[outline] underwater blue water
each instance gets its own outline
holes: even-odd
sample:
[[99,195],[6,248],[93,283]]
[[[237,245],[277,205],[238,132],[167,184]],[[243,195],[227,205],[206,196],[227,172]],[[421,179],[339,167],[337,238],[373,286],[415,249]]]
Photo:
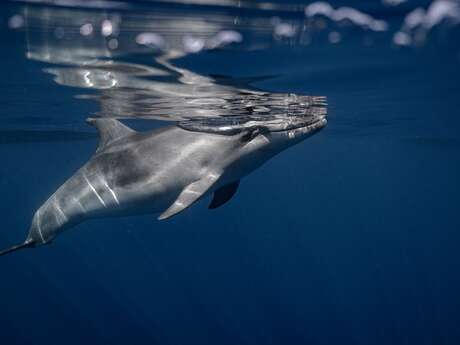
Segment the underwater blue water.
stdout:
[[[155,215],[90,220],[65,233],[49,245],[0,257],[0,344],[434,344],[460,344],[460,181],[460,60],[457,27],[432,31],[423,46],[397,47],[391,38],[408,12],[418,5],[426,7],[429,2],[410,1],[398,7],[384,7],[378,0],[367,6],[355,1],[348,3],[389,22],[390,30],[375,34],[355,28],[336,29],[343,35],[341,41],[333,45],[321,31],[307,44],[297,37],[293,40],[262,39],[254,27],[237,23],[233,29],[243,32],[243,45],[209,49],[175,58],[174,65],[205,76],[218,75],[232,79],[251,79],[253,88],[273,92],[326,96],[328,100],[328,125],[322,132],[285,151],[242,180],[236,196],[226,205],[210,212],[207,198],[168,221],[158,221]],[[0,249],[24,241],[34,211],[94,153],[98,134],[83,121],[101,110],[98,102],[81,94],[98,95],[99,89],[92,90],[56,82],[53,75],[42,69],[66,66],[61,60],[56,63],[25,57],[32,38],[22,30],[8,29],[8,20],[27,4],[1,4],[0,107]],[[303,24],[303,11],[258,12],[256,8],[212,8],[232,18],[267,18],[275,16]],[[177,4],[169,6],[206,18],[207,8]],[[119,60],[155,66],[148,56],[131,53]],[[168,4],[141,3],[143,10],[161,17]],[[108,104],[120,95],[105,95]]]

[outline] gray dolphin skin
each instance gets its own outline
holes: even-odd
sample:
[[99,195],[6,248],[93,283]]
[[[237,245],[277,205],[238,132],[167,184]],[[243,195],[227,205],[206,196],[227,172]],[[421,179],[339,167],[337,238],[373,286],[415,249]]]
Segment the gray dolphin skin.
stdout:
[[204,196],[214,194],[209,208],[214,209],[229,201],[237,190],[240,179],[256,169],[272,157],[285,149],[302,141],[324,127],[326,123],[325,112],[311,116],[263,122],[251,121],[239,127],[216,127],[186,123],[180,123],[147,132],[136,132],[114,118],[100,118],[88,119],[89,123],[97,128],[100,135],[99,145],[92,158],[58,189],[35,213],[27,238],[25,242],[0,252],[3,255],[22,248],[33,247],[49,243],[60,233],[88,219],[103,217],[152,213],[159,214],[158,220],[167,219],[182,211]]

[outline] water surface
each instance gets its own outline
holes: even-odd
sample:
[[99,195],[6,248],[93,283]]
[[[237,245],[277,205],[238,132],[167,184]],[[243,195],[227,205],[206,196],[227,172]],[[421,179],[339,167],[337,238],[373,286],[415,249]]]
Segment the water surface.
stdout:
[[98,140],[95,130],[84,122],[89,117],[115,117],[140,130],[177,123],[192,130],[217,130],[303,117],[325,112],[327,99],[328,126],[321,133],[279,155],[243,180],[235,199],[217,210],[208,211],[206,199],[169,221],[160,223],[153,215],[89,221],[62,235],[51,245],[1,258],[0,341],[6,344],[79,344],[83,343],[146,344],[456,344],[460,341],[459,246],[460,101],[459,97],[460,58],[458,1],[408,1],[395,6],[375,1],[339,1],[314,6],[300,1],[250,2],[217,1],[183,2],[61,2],[57,4],[14,2],[2,5],[0,16],[2,52],[0,68],[0,176],[2,220],[0,235],[1,248],[23,241],[34,212],[50,194],[93,154]]

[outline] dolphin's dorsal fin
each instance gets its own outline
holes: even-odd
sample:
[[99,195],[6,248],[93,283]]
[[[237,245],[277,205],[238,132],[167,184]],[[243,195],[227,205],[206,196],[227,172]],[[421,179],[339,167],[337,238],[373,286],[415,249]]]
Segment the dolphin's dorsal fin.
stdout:
[[192,183],[185,187],[176,200],[168,209],[161,214],[158,218],[160,220],[166,219],[182,211],[191,205],[204,195],[214,184],[220,177],[222,173],[213,171],[208,173],[208,174],[199,180]]
[[212,200],[208,208],[210,209],[214,209],[219,207],[228,202],[235,194],[238,188],[240,181],[238,180],[231,183],[221,187],[214,192],[214,195]]
[[126,126],[116,119],[112,118],[88,118],[86,122],[97,128],[100,136],[99,144],[96,153],[102,149],[110,143],[118,139],[134,133],[136,132],[130,128]]

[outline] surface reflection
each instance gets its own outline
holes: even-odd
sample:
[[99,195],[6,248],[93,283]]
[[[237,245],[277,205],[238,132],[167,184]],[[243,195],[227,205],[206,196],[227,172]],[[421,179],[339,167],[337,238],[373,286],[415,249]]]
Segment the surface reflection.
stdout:
[[[141,14],[134,12],[117,13],[104,11],[72,10],[56,7],[39,7],[27,6],[23,11],[28,40],[27,49],[28,58],[52,64],[43,71],[52,75],[56,83],[65,86],[98,91],[83,96],[100,102],[100,110],[95,115],[102,117],[135,118],[188,122],[184,126],[195,129],[215,126],[236,126],[253,121],[271,121],[278,118],[304,117],[325,113],[325,98],[262,91],[250,86],[255,79],[240,79],[205,76],[175,65],[175,60],[203,50],[220,49],[227,47],[231,49],[250,49],[270,39],[272,24],[269,19],[252,19],[245,25],[238,24],[238,30],[247,30],[243,33],[236,30],[234,16],[213,13],[204,20],[201,13],[166,10]],[[140,56],[146,64],[131,61]],[[251,36],[250,42],[243,38]],[[208,120],[203,127],[203,118]]]

